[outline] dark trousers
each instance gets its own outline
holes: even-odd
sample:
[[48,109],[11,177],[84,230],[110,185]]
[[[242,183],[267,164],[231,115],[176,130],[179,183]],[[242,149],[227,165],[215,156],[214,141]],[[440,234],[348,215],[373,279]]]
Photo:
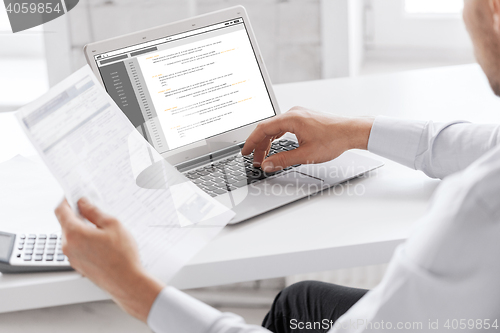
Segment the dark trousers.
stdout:
[[292,285],[284,289],[277,295],[269,312],[264,319],[262,326],[275,333],[327,332],[333,323],[356,303],[360,299],[366,294],[367,290],[351,288],[332,284],[315,281],[304,281]]

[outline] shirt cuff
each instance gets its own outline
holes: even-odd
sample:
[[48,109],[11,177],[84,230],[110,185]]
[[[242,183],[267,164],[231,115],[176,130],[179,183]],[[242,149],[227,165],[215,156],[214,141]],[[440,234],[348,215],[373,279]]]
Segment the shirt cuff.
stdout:
[[150,328],[156,333],[167,332],[203,332],[208,331],[209,327],[221,316],[221,312],[172,287],[166,287],[160,292],[152,306],[148,316],[147,322]]
[[408,167],[415,169],[415,161],[421,137],[427,123],[423,121],[413,121],[380,116],[375,119],[372,127],[368,143],[368,150],[373,153],[392,160]]

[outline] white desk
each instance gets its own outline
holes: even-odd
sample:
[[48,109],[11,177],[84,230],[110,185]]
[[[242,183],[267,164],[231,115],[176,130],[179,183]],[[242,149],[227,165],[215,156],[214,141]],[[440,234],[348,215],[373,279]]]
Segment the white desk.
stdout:
[[[171,282],[178,288],[190,288],[283,276],[302,273],[383,263],[389,260],[395,247],[407,237],[414,222],[424,214],[428,199],[439,182],[387,160],[386,165],[369,178],[353,181],[349,191],[344,187],[344,193],[317,196],[311,199],[306,199],[238,225],[228,227],[184,268]],[[341,79],[287,84],[274,87],[283,112],[294,105],[302,105],[323,111],[346,115],[380,114],[410,118],[443,120],[466,119],[477,122],[500,122],[500,101],[490,92],[488,84],[478,66],[469,65],[353,79]],[[106,299],[107,295],[77,273],[59,273],[0,276],[0,312],[4,312]],[[29,155],[35,153],[18,128],[11,114],[0,114],[0,163],[19,153]],[[351,195],[355,185],[364,187],[364,195]],[[18,221],[27,224],[34,221]]]

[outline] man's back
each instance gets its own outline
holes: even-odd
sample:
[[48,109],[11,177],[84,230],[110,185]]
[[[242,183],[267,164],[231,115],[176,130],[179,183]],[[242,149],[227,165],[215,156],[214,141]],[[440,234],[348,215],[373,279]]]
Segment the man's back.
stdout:
[[[416,331],[440,331],[457,324],[465,331],[492,328],[500,313],[500,289],[497,284],[500,279],[500,262],[497,257],[500,252],[500,152],[498,126],[488,125],[456,124],[444,127],[447,132],[439,131],[428,138],[430,143],[425,152],[416,155],[415,160],[426,161],[420,167],[443,172],[467,163],[472,155],[482,154],[491,145],[491,149],[465,169],[447,177],[436,191],[426,216],[418,222],[414,233],[407,242],[399,247],[381,284],[367,294],[338,321],[335,331],[358,332],[367,329],[379,330],[411,327]],[[454,159],[444,158],[446,151],[455,151],[463,148],[462,155],[455,155]],[[496,136],[494,140],[475,140],[470,137],[489,137]],[[463,144],[465,138],[469,138],[469,144]]]

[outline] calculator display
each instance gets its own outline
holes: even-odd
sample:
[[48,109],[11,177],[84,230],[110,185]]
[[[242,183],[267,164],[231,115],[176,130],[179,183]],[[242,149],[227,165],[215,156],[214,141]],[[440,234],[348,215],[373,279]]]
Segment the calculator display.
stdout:
[[12,237],[13,236],[0,234],[0,260],[6,262],[8,262],[10,258],[9,257],[11,251],[12,243]]

